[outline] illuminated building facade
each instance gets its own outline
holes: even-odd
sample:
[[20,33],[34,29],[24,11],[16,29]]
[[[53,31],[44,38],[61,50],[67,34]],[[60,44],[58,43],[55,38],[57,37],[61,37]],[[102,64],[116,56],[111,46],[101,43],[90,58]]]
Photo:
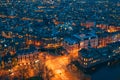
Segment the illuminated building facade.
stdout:
[[117,43],[112,43],[108,45],[106,46],[108,47],[99,48],[97,49],[89,47],[89,49],[83,49],[79,51],[79,61],[82,67],[87,68],[89,68],[98,64],[109,61],[115,58],[116,56],[116,59],[119,58],[120,52],[119,54],[120,47],[119,46],[120,42],[115,42]]
[[98,39],[97,35],[96,35],[93,33],[89,33],[87,34],[79,34],[81,35],[76,34],[74,35],[70,38],[66,38],[63,43],[63,47],[69,52],[70,51],[74,51],[74,50],[78,51],[82,49],[83,48],[88,48],[88,44],[90,41],[91,46],[95,48],[97,48],[98,44]]

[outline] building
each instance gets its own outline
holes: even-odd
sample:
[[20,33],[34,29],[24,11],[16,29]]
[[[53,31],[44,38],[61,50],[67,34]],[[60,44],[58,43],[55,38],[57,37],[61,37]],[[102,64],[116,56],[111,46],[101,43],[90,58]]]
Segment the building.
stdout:
[[68,53],[74,53],[72,52],[76,51],[78,52],[79,50],[79,44],[77,39],[71,38],[65,38],[63,42],[63,47],[66,49]]
[[27,65],[34,64],[37,59],[38,61],[39,55],[38,57],[39,53],[40,52],[29,50],[21,50],[23,51],[18,51],[17,55],[18,53],[17,60],[17,65]]
[[99,44],[98,48],[107,46],[107,44],[112,43],[119,41],[120,41],[120,31],[118,31],[116,32],[110,33],[106,32],[98,34],[98,38]]
[[95,27],[96,23],[94,22],[89,21],[85,22],[81,22],[80,26],[81,24],[81,26],[85,26],[86,28]]
[[90,40],[90,42],[91,46],[95,48],[97,48],[98,44],[98,38],[96,34],[92,33],[87,33],[89,34],[75,34],[71,37],[67,38],[65,38],[63,42],[63,47],[69,52],[82,50],[80,49],[84,48],[88,48],[88,44]]
[[79,40],[79,49],[86,48],[88,48],[88,42],[90,41],[91,46],[95,48],[98,46],[98,36],[94,33],[89,33],[85,34],[73,35],[73,36]]
[[115,43],[110,44],[105,47],[101,48],[93,48],[89,47],[89,49],[84,49],[80,50],[78,56],[79,54],[78,60],[81,66],[85,68],[89,68],[101,63],[106,62],[113,59],[119,59],[120,57],[120,44],[119,46],[120,42],[117,42]]

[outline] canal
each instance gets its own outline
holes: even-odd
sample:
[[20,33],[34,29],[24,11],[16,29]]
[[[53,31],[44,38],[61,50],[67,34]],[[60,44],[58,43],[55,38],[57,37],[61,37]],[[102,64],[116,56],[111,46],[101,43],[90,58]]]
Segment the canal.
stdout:
[[85,73],[85,74],[90,76],[91,79],[89,80],[120,80],[120,60],[116,60],[118,61],[114,61],[110,63],[110,62],[105,63],[98,65],[97,66],[92,68],[91,71]]

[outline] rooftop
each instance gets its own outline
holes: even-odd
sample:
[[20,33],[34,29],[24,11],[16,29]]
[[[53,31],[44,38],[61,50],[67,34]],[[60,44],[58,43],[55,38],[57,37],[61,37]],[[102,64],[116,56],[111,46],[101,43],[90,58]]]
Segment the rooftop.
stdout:
[[64,41],[71,45],[78,43],[79,42],[75,39],[71,38],[65,38]]

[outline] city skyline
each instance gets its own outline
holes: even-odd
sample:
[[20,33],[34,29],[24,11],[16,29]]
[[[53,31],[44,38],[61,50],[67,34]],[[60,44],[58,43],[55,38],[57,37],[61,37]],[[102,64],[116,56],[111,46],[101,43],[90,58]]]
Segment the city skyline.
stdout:
[[20,0],[1,0],[0,3],[0,80],[32,80],[30,79],[37,80],[102,80],[120,80],[120,65],[119,61],[120,57],[120,1],[118,0],[78,0]]

